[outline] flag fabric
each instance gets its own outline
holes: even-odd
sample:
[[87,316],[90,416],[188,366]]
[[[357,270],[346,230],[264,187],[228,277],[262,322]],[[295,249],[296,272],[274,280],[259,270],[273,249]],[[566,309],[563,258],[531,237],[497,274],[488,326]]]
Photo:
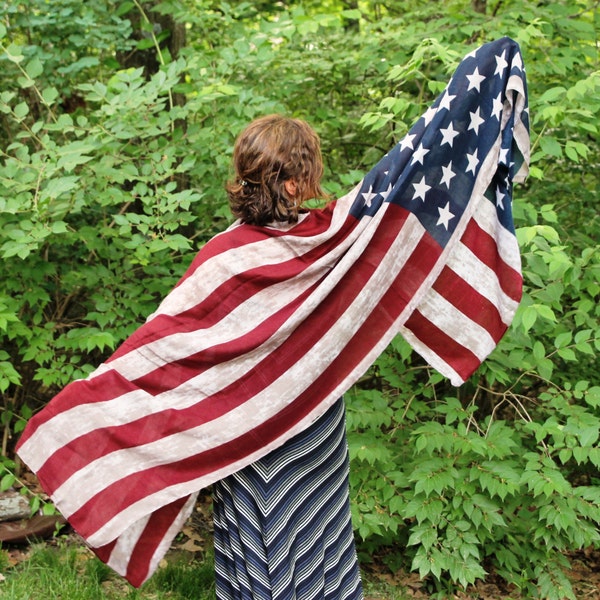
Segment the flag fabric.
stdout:
[[151,575],[192,510],[198,490],[257,460],[307,427],[330,407],[367,369],[397,333],[401,333],[429,364],[458,386],[468,378],[494,348],[512,320],[521,295],[520,259],[511,216],[512,184],[526,176],[529,151],[526,81],[520,50],[515,41],[505,38],[484,45],[463,59],[446,89],[403,139],[366,176],[350,193],[320,209],[304,213],[298,224],[260,227],[237,223],[205,244],[179,282],[146,322],[86,379],[72,382],[29,422],[16,448],[64,516],[100,558],[138,587]]

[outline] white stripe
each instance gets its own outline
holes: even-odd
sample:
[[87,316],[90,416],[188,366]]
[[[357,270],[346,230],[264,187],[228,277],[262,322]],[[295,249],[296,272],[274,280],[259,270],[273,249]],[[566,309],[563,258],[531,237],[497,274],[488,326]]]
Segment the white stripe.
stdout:
[[498,309],[501,319],[506,325],[510,325],[518,304],[502,291],[496,273],[490,268],[479,260],[475,254],[467,247],[459,242],[447,264],[453,271],[473,288],[489,300]]
[[[348,215],[349,208],[360,188],[360,183],[353,191],[336,201],[330,225],[325,231],[316,235],[304,237],[295,235],[275,237],[233,248],[208,259],[197,268],[195,272],[170,293],[165,298],[154,313],[147,318],[148,322],[159,314],[174,315],[194,307],[218,287],[233,277],[246,271],[269,264],[279,264],[305,254],[333,236],[340,230]],[[288,237],[292,239],[294,243],[287,243]]]
[[[310,385],[311,381],[329,365],[329,356],[340,351],[352,337],[385,292],[384,280],[394,278],[419,241],[423,229],[416,219],[410,219],[402,230],[409,228],[396,238],[393,248],[379,265],[368,284],[359,294],[347,311],[298,362],[282,376],[241,406],[213,421],[140,447],[116,451],[91,463],[78,471],[57,490],[53,496],[57,502],[61,499],[60,510],[68,517],[97,493],[124,477],[144,469],[179,461],[202,451],[217,447],[253,429],[277,413]],[[155,495],[157,499],[146,498],[126,509],[93,536],[94,544],[106,543],[118,535],[134,518],[134,514],[143,514],[147,510],[153,510],[165,502],[158,499],[162,496],[172,499],[196,490],[226,475],[219,473],[209,475],[190,482],[183,482]],[[240,461],[224,470],[225,474],[235,471],[259,457],[255,456]],[[280,440],[262,449],[260,457],[280,444]],[[164,394],[164,406],[172,406],[171,398]],[[354,261],[355,257],[347,256],[348,261]],[[294,434],[287,432],[286,439]],[[275,397],[279,402],[272,402]]]
[[[267,287],[241,303],[211,327],[167,336],[146,344],[104,365],[94,372],[90,379],[114,369],[127,380],[133,381],[165,365],[183,359],[212,347],[216,344],[225,344],[240,338],[256,329],[264,322],[265,318],[273,315],[288,305],[326,274],[329,269],[331,256],[329,255],[321,258],[294,278],[285,280]],[[339,248],[340,254],[348,250],[345,246]]]
[[456,372],[453,367],[440,357],[429,347],[425,345],[416,337],[412,331],[401,325],[400,332],[402,336],[418,354],[420,354],[433,369],[441,373],[450,380],[451,384],[455,386],[460,386],[464,381],[461,375]]
[[458,343],[472,352],[482,361],[489,355],[497,344],[486,329],[473,321],[433,289],[431,289],[419,307],[421,314]]
[[[263,321],[285,307],[326,275],[331,269],[331,265],[347,252],[361,233],[361,226],[356,226],[354,233],[333,249],[292,278],[283,280],[273,284],[248,298],[211,327],[203,329],[166,336],[144,345],[116,359],[102,365],[91,375],[90,379],[113,369],[131,381],[143,376],[165,365],[182,359],[218,344],[223,344],[239,338],[259,327]],[[272,250],[279,250],[263,264],[277,264],[275,258],[287,254],[290,243],[281,237],[266,240]],[[219,275],[226,269],[230,260],[228,256],[220,257],[219,263],[211,265]],[[247,249],[248,257],[260,262],[262,249],[259,242],[258,247]],[[194,273],[187,281],[204,276]],[[181,306],[182,311],[190,307]],[[202,301],[196,296],[197,303]],[[176,306],[171,307],[174,311]]]
[[[523,156],[523,162],[520,167],[518,172],[513,176],[513,183],[519,183],[524,182],[529,172],[530,152],[530,138],[528,129],[521,120],[521,116],[525,109],[525,81],[523,77],[519,75],[510,76],[506,86],[506,91],[513,90],[517,93],[514,103],[514,112],[513,139]],[[507,92],[507,98],[511,99]]]
[[[72,440],[102,427],[118,426],[148,415],[159,413],[167,407],[174,409],[185,409],[213,395],[239,379],[240,375],[249,371],[276,349],[275,341],[279,344],[283,343],[302,321],[318,307],[321,302],[343,277],[358,255],[362,253],[385,214],[387,205],[372,220],[364,219],[363,229],[370,228],[370,236],[364,231],[341,262],[334,268],[323,282],[299,308],[271,339],[250,353],[212,367],[173,390],[154,396],[140,389],[107,401],[78,405],[57,415],[45,423],[23,444],[20,453],[33,470],[39,470],[52,454]],[[132,361],[134,356],[131,352],[123,361],[107,363],[103,368],[108,369],[115,363],[127,373],[126,379],[131,377],[135,365],[127,365],[127,361]],[[204,347],[205,331],[200,330],[194,333],[197,337],[196,348]],[[385,288],[381,277],[377,284],[377,290],[380,294]],[[282,303],[287,304],[291,299],[282,290]],[[259,314],[258,307],[251,314]],[[337,342],[344,342],[341,336]],[[189,334],[181,334],[190,339]],[[171,336],[177,340],[180,336]]]
[[521,267],[521,260],[518,246],[516,238],[514,234],[504,228],[499,222],[497,217],[496,208],[492,202],[488,201],[482,201],[474,213],[473,217],[479,227],[491,236],[495,240],[499,255],[504,262],[516,271],[520,273]]
[[[330,256],[319,260],[294,279],[272,286],[244,303],[212,328],[170,336],[141,348],[99,367],[90,378],[114,369],[130,382],[165,364],[211,347],[215,342],[222,343],[236,339],[257,327],[275,311],[287,305],[331,269]],[[111,400],[79,405],[58,414],[42,425],[22,446],[20,454],[33,471],[38,471],[52,454],[74,439],[101,427],[117,426],[165,410],[164,394],[153,396],[142,390],[137,390]],[[222,363],[177,388],[177,401],[171,408],[182,409],[193,405],[219,391],[238,379],[240,371],[247,372],[276,348],[273,342],[269,341],[246,356]],[[334,276],[330,274],[319,288],[277,333],[279,341],[283,342],[296,327],[322,300],[345,273],[339,269]],[[351,238],[359,237],[360,245],[355,248],[352,255],[360,254],[372,236],[360,231],[370,226],[372,233],[383,217],[383,209],[375,220],[363,219]],[[353,242],[350,238],[338,252],[341,257]],[[281,248],[285,251],[287,241]]]
[[[136,545],[143,533],[152,515],[151,512],[131,525],[119,536],[106,564],[122,576],[125,576]],[[155,571],[160,561],[170,546],[173,539],[184,525],[194,508],[198,493],[192,493],[164,534],[148,564],[148,577]]]
[[183,527],[191,514],[195,506],[198,494],[197,490],[196,492],[192,493],[182,508],[165,533],[160,543],[157,547],[150,561],[147,578],[156,570],[161,559],[166,553],[175,537]]
[[114,547],[106,564],[122,576],[126,576],[128,563],[134,549],[140,538],[152,514],[148,514],[131,525],[118,539]]

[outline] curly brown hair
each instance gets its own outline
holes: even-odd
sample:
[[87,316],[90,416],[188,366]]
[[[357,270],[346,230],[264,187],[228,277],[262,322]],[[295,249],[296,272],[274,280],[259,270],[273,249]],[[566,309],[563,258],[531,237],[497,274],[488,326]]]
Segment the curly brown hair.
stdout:
[[[234,179],[227,183],[226,188],[232,213],[244,223],[262,225],[275,221],[297,222],[302,202],[311,198],[324,198],[320,183],[323,171],[319,136],[305,121],[274,114],[262,117],[251,122],[236,140],[233,153]],[[286,181],[291,181],[294,194],[289,193],[290,185],[286,190]]]

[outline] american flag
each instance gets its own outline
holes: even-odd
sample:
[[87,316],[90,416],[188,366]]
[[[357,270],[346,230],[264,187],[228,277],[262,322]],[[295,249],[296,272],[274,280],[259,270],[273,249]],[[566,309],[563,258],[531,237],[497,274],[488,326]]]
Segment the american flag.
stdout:
[[195,258],[183,278],[148,319],[115,353],[86,379],[72,382],[30,421],[19,442],[18,453],[34,472],[61,512],[99,557],[139,587],[153,572],[190,513],[199,490],[253,462],[307,427],[364,373],[395,335],[401,333],[428,362],[457,386],[469,377],[496,345],[513,318],[521,293],[520,259],[511,217],[512,183],[526,176],[529,146],[525,74],[518,44],[507,38],[484,45],[464,58],[444,92],[406,135],[350,193],[322,209],[307,212],[297,225],[259,227],[236,223],[207,243]]

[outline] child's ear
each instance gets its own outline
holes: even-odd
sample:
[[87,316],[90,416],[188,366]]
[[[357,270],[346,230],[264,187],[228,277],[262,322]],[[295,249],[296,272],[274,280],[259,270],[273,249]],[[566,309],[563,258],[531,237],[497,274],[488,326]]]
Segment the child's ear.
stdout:
[[297,190],[297,185],[296,181],[292,179],[289,179],[284,182],[284,185],[286,192],[290,198],[294,198],[296,196]]

